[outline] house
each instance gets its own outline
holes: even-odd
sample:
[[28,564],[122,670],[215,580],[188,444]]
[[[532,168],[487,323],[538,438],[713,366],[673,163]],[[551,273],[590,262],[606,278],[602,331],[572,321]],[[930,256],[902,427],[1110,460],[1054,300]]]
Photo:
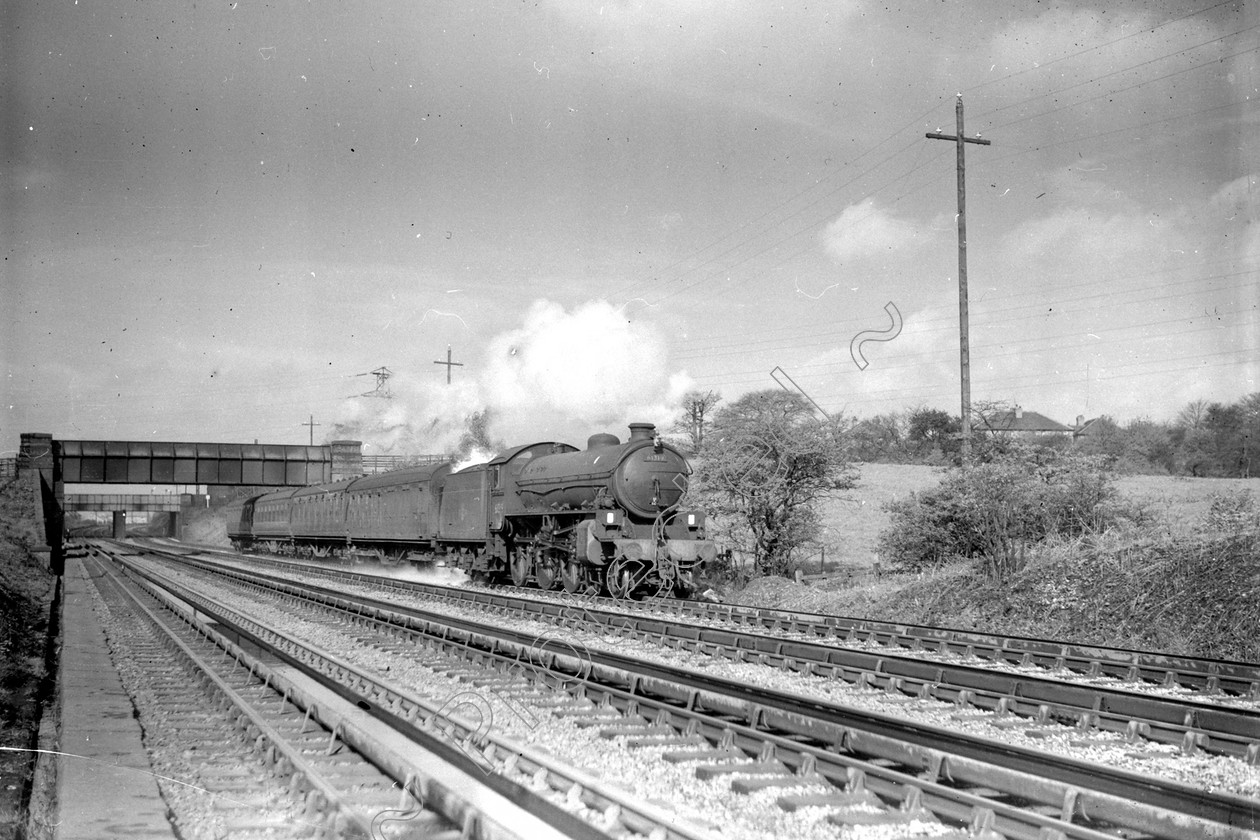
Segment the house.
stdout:
[[974,424],[975,431],[986,432],[1016,434],[1022,436],[1045,434],[1059,434],[1072,435],[1074,429],[1044,416],[1038,412],[1028,411],[1017,405],[1010,411],[999,412],[986,418],[982,418]]
[[[1108,424],[1106,422],[1100,423],[1104,418],[1100,417],[1086,420],[1083,415],[1078,415],[1073,429],[1072,434],[1074,440],[1089,439],[1097,438],[1103,431]],[[1115,424],[1111,424],[1113,428]]]

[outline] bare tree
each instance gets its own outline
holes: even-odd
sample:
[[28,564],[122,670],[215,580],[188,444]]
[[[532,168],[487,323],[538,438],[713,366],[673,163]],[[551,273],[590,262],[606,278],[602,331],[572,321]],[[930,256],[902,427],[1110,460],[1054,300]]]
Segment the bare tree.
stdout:
[[1189,430],[1197,430],[1205,427],[1208,408],[1210,404],[1208,400],[1198,399],[1188,403],[1178,414],[1174,425]]
[[699,454],[703,448],[706,435],[712,425],[712,410],[721,399],[720,394],[711,390],[706,391],[691,391],[684,396],[682,414],[670,429],[672,433],[683,436],[686,441],[686,447],[691,454]]

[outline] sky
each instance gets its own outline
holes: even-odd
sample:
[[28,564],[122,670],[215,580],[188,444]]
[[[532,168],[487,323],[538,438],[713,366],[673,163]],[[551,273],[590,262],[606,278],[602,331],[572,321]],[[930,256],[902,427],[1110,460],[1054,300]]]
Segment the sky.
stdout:
[[[208,2],[177,4],[82,0],[14,0],[0,7],[0,94],[3,176],[0,180],[0,458],[28,431],[61,438],[292,443],[359,437],[368,454],[444,452],[476,412],[487,412],[496,440],[584,439],[638,419],[668,424],[687,390],[715,390],[726,400],[788,381],[829,413],[857,417],[927,407],[960,411],[957,144],[924,136],[956,133],[957,95],[965,105],[964,148],[972,401],[1010,402],[1068,424],[1083,417],[1171,419],[1190,400],[1231,402],[1260,389],[1260,132],[1260,6],[1238,2],[794,2],[679,0],[440,3]],[[380,398],[373,370],[389,370]]]

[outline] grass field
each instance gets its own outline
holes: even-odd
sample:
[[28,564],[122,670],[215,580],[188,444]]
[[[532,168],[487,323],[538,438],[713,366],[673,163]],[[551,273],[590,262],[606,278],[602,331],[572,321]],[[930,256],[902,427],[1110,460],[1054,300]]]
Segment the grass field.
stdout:
[[[912,492],[938,485],[943,473],[941,468],[916,465],[872,464],[861,465],[858,487],[825,502],[823,508],[827,567],[838,565],[868,567],[878,561],[876,547],[878,535],[889,525],[890,517],[885,508],[886,503],[907,497]],[[807,572],[819,571],[811,565]]]
[[[876,550],[878,534],[889,526],[890,518],[884,507],[887,503],[938,484],[944,469],[918,465],[866,464],[861,467],[859,483],[855,489],[823,503],[827,568],[839,565],[868,567],[879,561]],[[1117,481],[1117,487],[1123,496],[1147,509],[1159,524],[1173,533],[1183,533],[1206,516],[1214,496],[1248,490],[1260,501],[1260,478],[1242,479],[1221,479],[1172,476],[1122,476]],[[818,572],[818,555],[806,561],[806,573]]]
[[1248,491],[1260,502],[1260,478],[1198,478],[1179,476],[1135,476],[1122,476],[1117,482],[1117,487],[1124,496],[1147,507],[1159,523],[1174,533],[1183,533],[1206,516],[1214,497]]

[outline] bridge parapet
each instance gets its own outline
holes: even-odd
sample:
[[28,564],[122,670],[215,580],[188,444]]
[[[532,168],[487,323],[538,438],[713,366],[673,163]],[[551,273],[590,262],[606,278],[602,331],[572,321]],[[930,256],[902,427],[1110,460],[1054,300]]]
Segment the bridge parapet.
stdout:
[[64,495],[63,510],[72,511],[180,512],[182,508],[188,506],[191,498],[185,494],[111,494],[89,493],[68,493]]
[[305,486],[334,480],[332,448],[323,446],[63,440],[54,442],[60,456],[62,480],[68,483],[99,484],[203,484],[269,486]]

